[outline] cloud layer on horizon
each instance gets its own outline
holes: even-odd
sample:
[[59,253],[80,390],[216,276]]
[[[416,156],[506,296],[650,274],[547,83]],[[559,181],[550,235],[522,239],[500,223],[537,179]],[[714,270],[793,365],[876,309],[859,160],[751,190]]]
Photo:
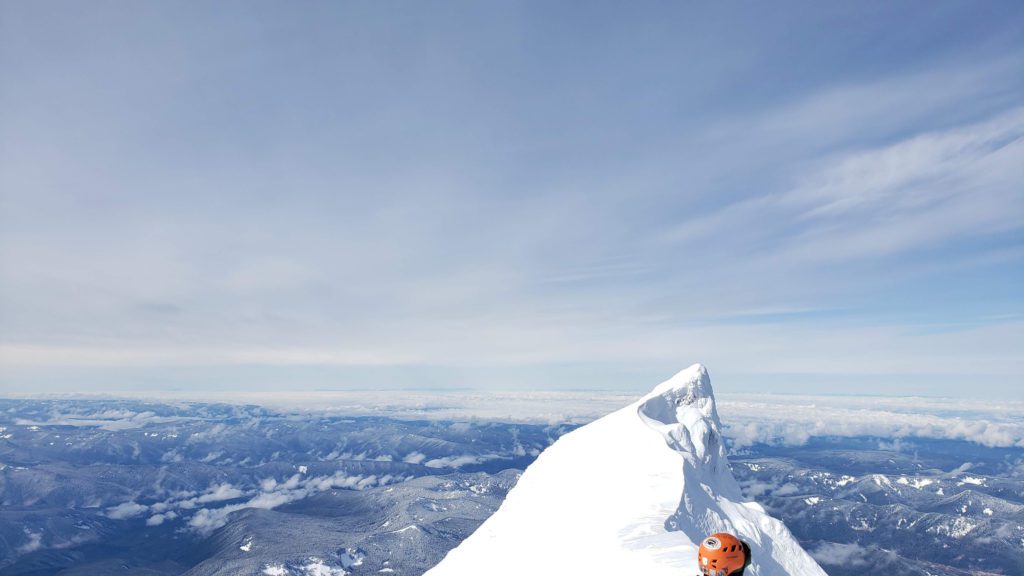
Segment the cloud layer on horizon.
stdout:
[[[725,433],[737,449],[757,443],[803,446],[813,437],[829,436],[892,439],[920,438],[967,441],[990,447],[1024,447],[1024,402],[1009,400],[876,396],[834,396],[718,393],[717,402]],[[326,414],[337,416],[367,416],[403,419],[464,422],[514,422],[551,424],[584,424],[633,403],[637,395],[601,392],[412,392],[402,393],[367,391],[296,394],[269,394],[251,393],[229,397],[211,394],[201,400],[262,405],[300,420]],[[18,420],[20,426],[84,426],[116,431],[143,428],[148,421],[154,424],[173,423],[178,417],[148,418],[146,413],[107,411],[92,413],[52,413],[47,420]],[[453,455],[424,462],[424,455],[415,452],[405,456],[405,462],[423,463],[429,467],[457,467],[478,463],[499,455]],[[208,434],[214,435],[223,431],[215,426]]]

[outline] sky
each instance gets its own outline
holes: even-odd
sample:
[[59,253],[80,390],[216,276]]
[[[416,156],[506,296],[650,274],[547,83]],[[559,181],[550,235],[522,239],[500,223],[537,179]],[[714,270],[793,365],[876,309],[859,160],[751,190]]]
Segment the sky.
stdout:
[[1024,397],[1024,4],[1017,2],[756,3],[610,2],[20,2],[0,0],[0,393],[244,392],[382,389],[583,390],[643,391],[695,361],[707,364],[719,391],[784,393]]

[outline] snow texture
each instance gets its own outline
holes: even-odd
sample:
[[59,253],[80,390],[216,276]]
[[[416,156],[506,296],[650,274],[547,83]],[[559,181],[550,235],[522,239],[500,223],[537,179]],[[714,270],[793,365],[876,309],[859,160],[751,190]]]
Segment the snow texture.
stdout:
[[708,534],[727,530],[751,545],[753,560],[747,576],[825,576],[825,572],[802,548],[782,522],[769,516],[759,504],[744,499],[729,467],[709,375],[699,363],[679,373],[636,402],[558,439],[526,470],[499,510],[427,575],[434,576],[553,574],[642,574],[649,576],[697,574],[697,545]]

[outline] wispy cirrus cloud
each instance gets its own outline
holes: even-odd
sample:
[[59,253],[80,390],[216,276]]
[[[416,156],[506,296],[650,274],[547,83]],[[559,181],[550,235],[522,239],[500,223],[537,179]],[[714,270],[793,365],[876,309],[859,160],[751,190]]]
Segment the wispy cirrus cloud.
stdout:
[[[1024,375],[1006,340],[1020,337],[1021,201],[1022,46],[1012,4],[981,13],[966,3],[921,21],[912,41],[892,29],[907,16],[899,5],[878,8],[886,17],[850,19],[845,7],[808,3],[797,23],[776,12],[717,6],[601,7],[586,24],[535,5],[495,12],[466,7],[462,25],[420,7],[409,21],[396,21],[377,6],[354,18],[331,5],[295,17],[294,44],[265,41],[281,15],[164,8],[121,10],[115,16],[132,24],[109,31],[110,8],[53,12],[26,4],[6,7],[0,48],[5,123],[0,142],[0,384],[10,391],[112,389],[144,385],[244,389],[255,380],[295,389],[394,382],[437,384],[439,366],[460,385],[497,388],[514,379],[523,387],[585,387],[610,364],[617,373],[674,369],[694,359],[748,373],[808,372],[869,376],[882,365],[893,375],[933,375],[938,359],[954,379],[970,371],[1007,383]],[[945,339],[925,335],[937,322],[978,330]],[[864,48],[863,38],[887,38],[883,58]],[[549,376],[568,363],[587,371]]]
[[995,235],[1024,228],[1024,109],[1015,109],[984,120],[938,132],[927,131],[878,148],[860,148],[827,154],[804,168],[793,188],[748,198],[674,227],[664,238],[671,242],[706,242],[725,232],[735,232],[737,236],[725,240],[725,246],[746,240],[769,243],[752,250],[751,255],[775,265],[812,264],[817,261],[897,255],[922,248],[936,249],[947,243]]
[[791,241],[787,253],[792,256],[840,259],[855,257],[887,256],[922,248],[936,249],[944,244],[1001,234],[1024,226],[1024,109],[1017,109],[980,123],[941,132],[922,134],[882,148],[852,153],[829,161],[818,173],[808,178],[808,182],[779,199],[782,205],[796,210],[797,219],[811,224],[808,230]]

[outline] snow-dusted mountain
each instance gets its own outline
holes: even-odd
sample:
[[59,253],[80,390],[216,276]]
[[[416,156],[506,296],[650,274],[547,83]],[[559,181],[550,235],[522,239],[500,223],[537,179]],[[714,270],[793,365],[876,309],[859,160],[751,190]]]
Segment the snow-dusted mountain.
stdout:
[[769,516],[759,504],[745,499],[729,468],[709,376],[700,364],[682,371],[633,404],[566,435],[542,453],[526,471],[497,512],[427,575],[434,576],[541,574],[643,574],[647,576],[695,574],[698,543],[707,535],[721,530],[735,533],[752,546],[753,563],[746,573],[753,576],[822,576],[826,574],[798,543],[783,523]]
[[[0,576],[146,573],[151,575],[273,573],[301,576],[344,571],[352,576],[424,574],[493,514],[525,468],[552,443],[579,426],[564,423],[534,424],[474,420],[450,421],[441,411],[429,410],[431,418],[356,416],[318,412],[286,412],[255,406],[127,400],[0,400]],[[897,574],[909,576],[963,576],[1024,573],[1024,447],[992,447],[961,440],[884,436],[812,436],[803,444],[729,444],[730,465],[743,492],[784,523],[830,575]],[[744,415],[752,430],[720,403],[722,414],[745,440],[762,433],[758,411]],[[963,421],[988,435],[994,428],[981,418],[1002,411],[1002,402]],[[778,412],[767,412],[766,423],[777,422]],[[693,576],[691,564],[679,574]],[[529,564],[538,575],[549,572]]]

